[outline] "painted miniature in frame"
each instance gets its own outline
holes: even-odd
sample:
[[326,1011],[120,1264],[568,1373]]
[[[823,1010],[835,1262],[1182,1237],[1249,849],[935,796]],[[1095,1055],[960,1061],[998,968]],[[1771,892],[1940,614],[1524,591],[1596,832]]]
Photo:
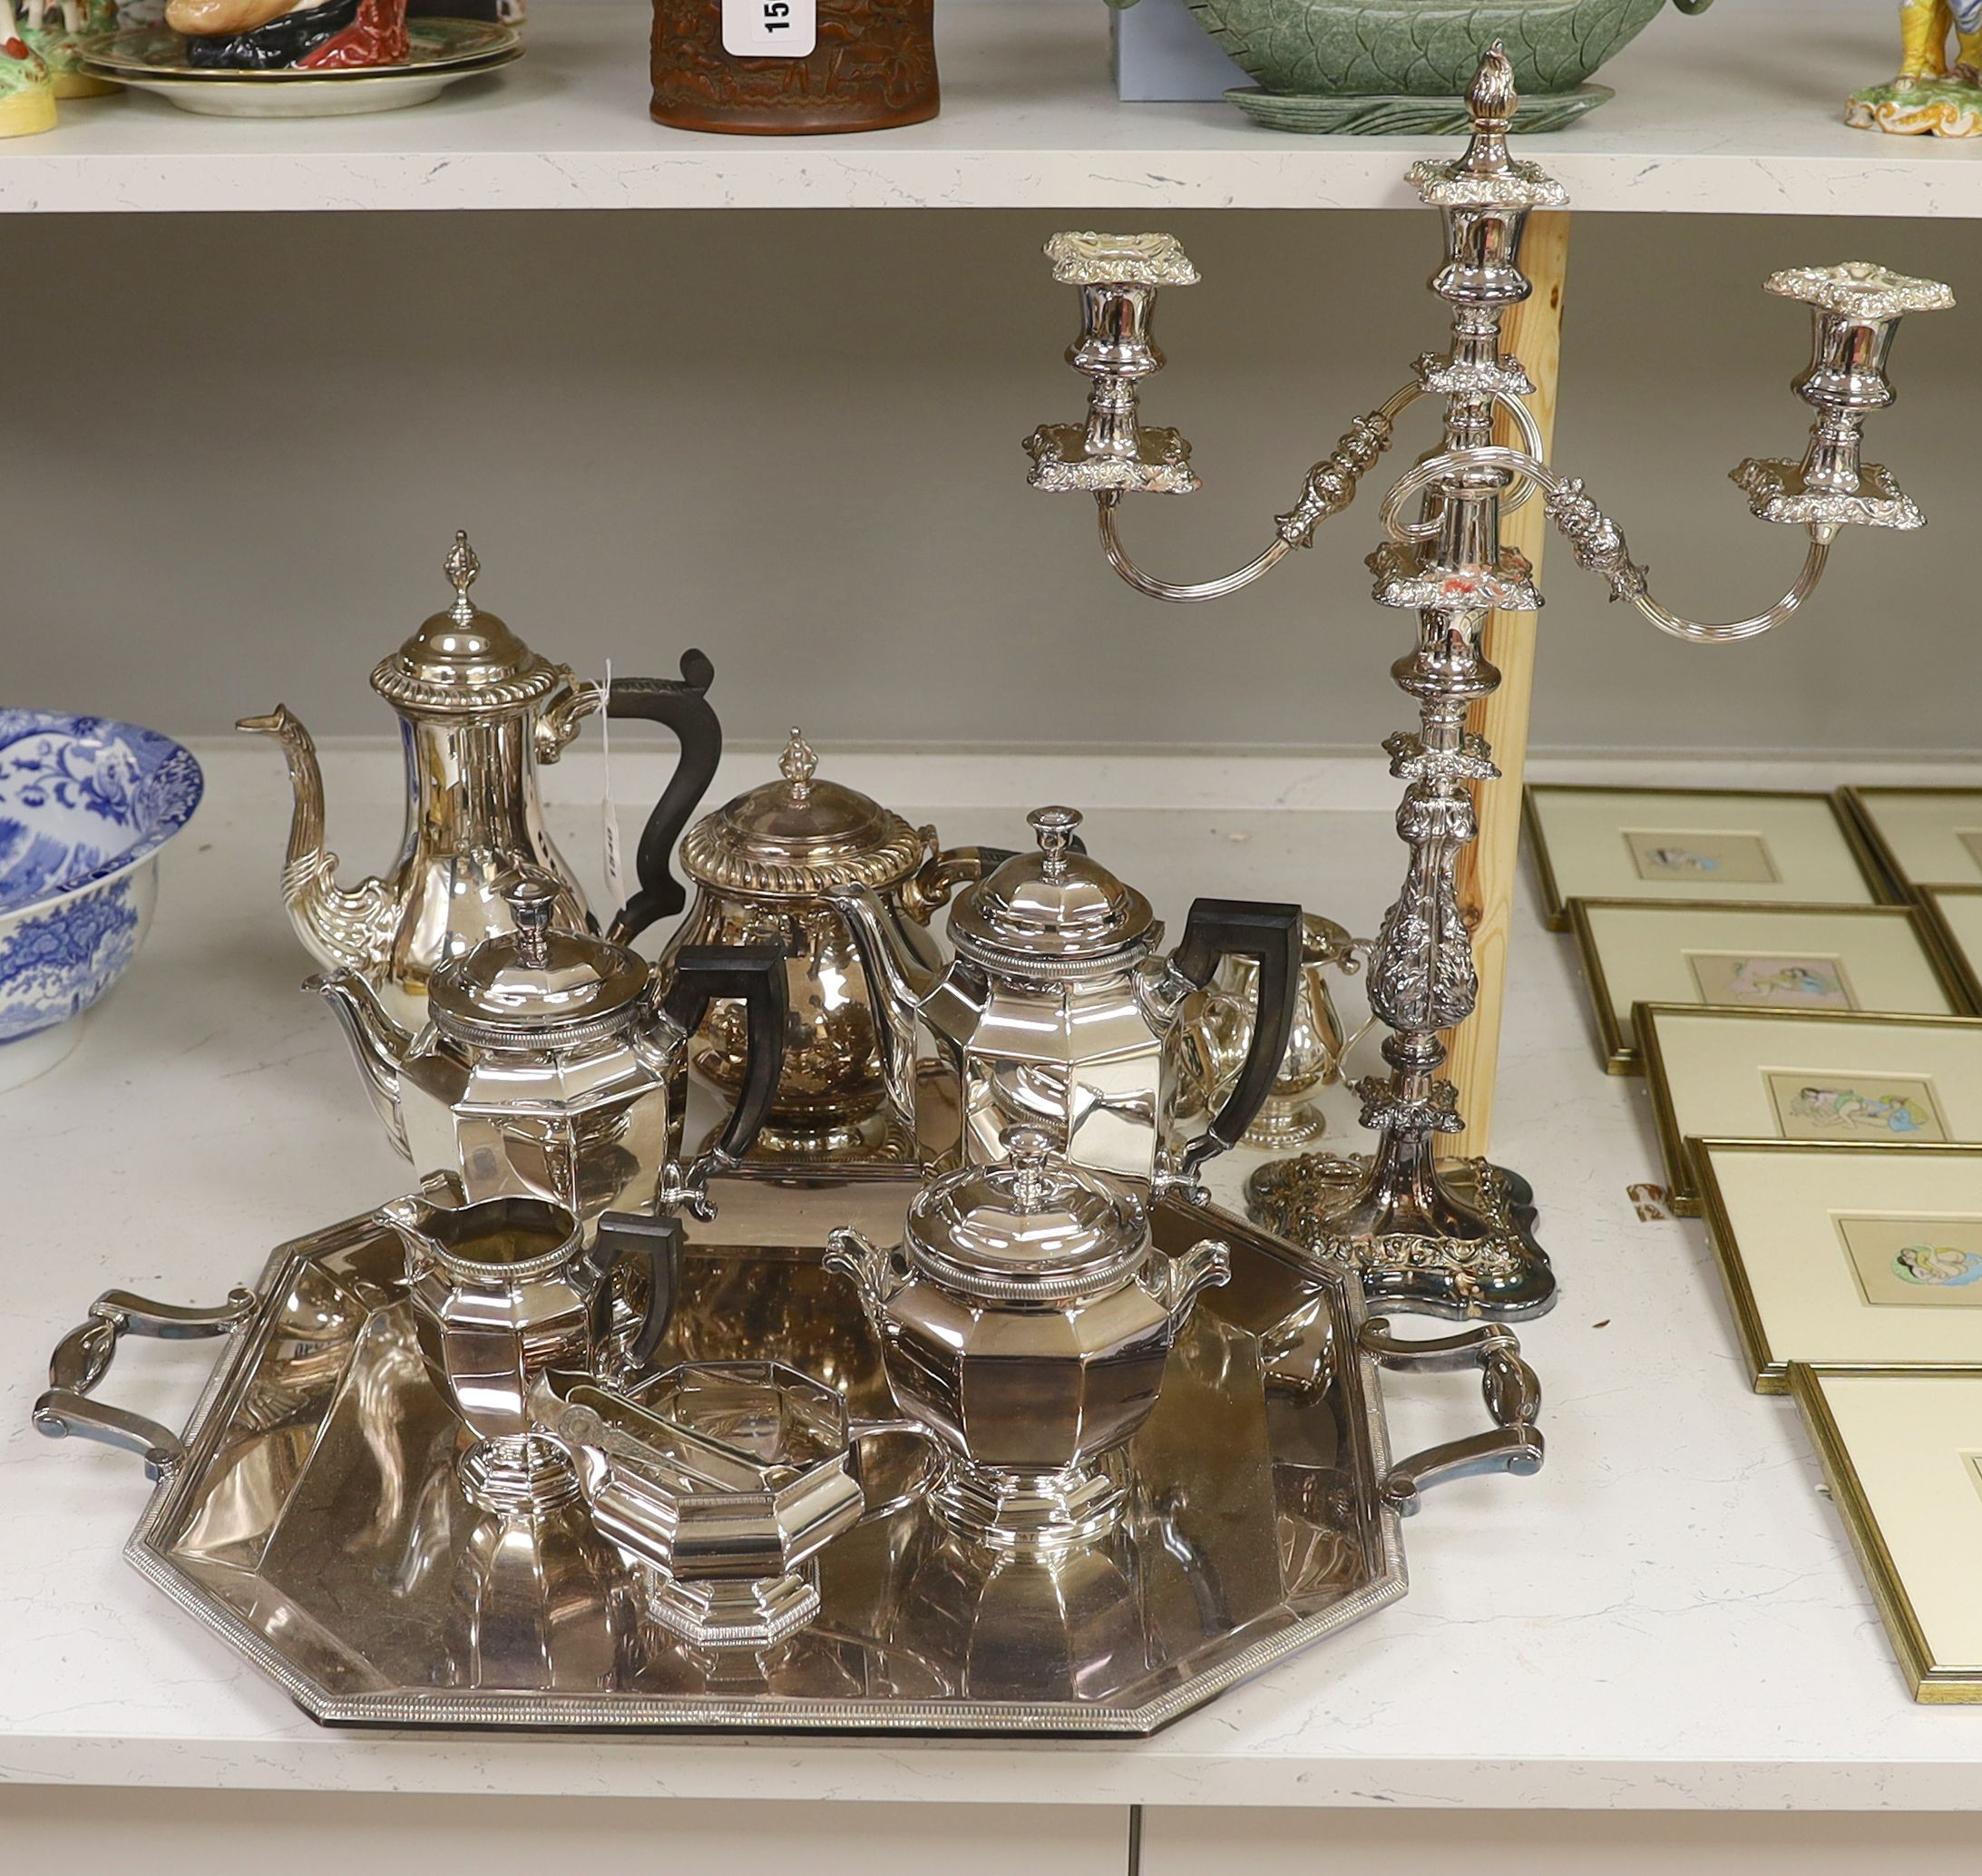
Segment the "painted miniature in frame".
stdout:
[[1982,788],[1850,786],[1838,791],[1839,804],[1859,830],[1896,900],[1907,900],[1931,886],[1982,886]]
[[1524,793],[1525,832],[1537,865],[1546,921],[1555,929],[1568,928],[1567,901],[1584,898],[1872,904],[1895,897],[1859,826],[1832,796],[1821,793],[1762,790],[1698,790],[1532,783]]
[[1982,1345],[1982,1145],[1863,1146],[1842,1142],[1703,1138],[1691,1144],[1694,1179],[1753,1385],[1760,1392],[1783,1392],[1792,1361],[1933,1363],[1969,1360]]
[[1635,1073],[1641,1065],[1634,1007],[1647,1002],[1801,1012],[1893,1012],[1945,1017],[1969,1013],[1974,1007],[1961,991],[1952,968],[1930,940],[1919,910],[1903,906],[1762,904],[1577,898],[1568,907],[1606,1066],[1612,1073]]
[[1673,1208],[1684,1216],[1699,1211],[1687,1142],[1702,1137],[1777,1137],[1786,1140],[1900,1145],[1982,1142],[1982,1018],[1889,1015],[1877,1012],[1801,1012],[1646,1003],[1635,1011],[1635,1030],[1645,1060]]
[[1916,1701],[1938,1704],[1982,1702],[1982,1600],[1976,1598],[1973,1557],[1982,1553],[1982,1365],[1918,1366],[1800,1363],[1792,1365],[1788,1380],[1840,1518],[1872,1592],[1895,1655]]

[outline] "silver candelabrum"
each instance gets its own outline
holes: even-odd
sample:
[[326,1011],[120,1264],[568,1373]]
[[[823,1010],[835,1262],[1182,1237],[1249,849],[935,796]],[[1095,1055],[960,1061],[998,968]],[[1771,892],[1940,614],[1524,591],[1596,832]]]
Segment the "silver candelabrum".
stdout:
[[[1411,382],[1349,427],[1257,556],[1225,578],[1190,585],[1156,580],[1133,563],[1117,530],[1125,493],[1190,493],[1198,484],[1182,435],[1140,424],[1137,386],[1166,362],[1150,335],[1157,288],[1194,284],[1199,277],[1173,237],[1065,233],[1046,244],[1055,279],[1079,288],[1083,325],[1067,360],[1092,380],[1085,423],[1039,428],[1027,442],[1034,488],[1093,495],[1107,560],[1137,591],[1170,602],[1216,600],[1256,581],[1349,504],[1407,408],[1426,396],[1444,400],[1443,442],[1392,484],[1380,508],[1385,540],[1370,559],[1378,602],[1418,613],[1418,648],[1391,667],[1394,682],[1419,703],[1420,728],[1387,738],[1391,774],[1405,785],[1396,826],[1411,851],[1402,891],[1384,918],[1368,972],[1371,1007],[1391,1031],[1382,1049],[1391,1073],[1358,1081],[1362,1125],[1380,1134],[1371,1155],[1311,1155],[1259,1168],[1247,1187],[1255,1215],[1285,1236],[1358,1267],[1372,1298],[1452,1317],[1531,1317],[1553,1304],[1557,1281],[1533,1234],[1533,1193],[1515,1174],[1480,1160],[1435,1160],[1434,1137],[1461,1129],[1441,1035],[1473,1011],[1478,977],[1454,875],[1460,851],[1478,834],[1472,787],[1499,775],[1486,740],[1464,728],[1469,708],[1500,682],[1480,643],[1491,611],[1534,611],[1543,603],[1528,561],[1501,540],[1501,517],[1537,495],[1576,560],[1670,635],[1710,644],[1750,638],[1789,618],[1816,588],[1833,539],[1845,525],[1916,529],[1924,518],[1884,467],[1860,459],[1863,420],[1893,401],[1884,366],[1901,315],[1952,306],[1948,288],[1862,263],[1790,269],[1769,278],[1766,289],[1812,307],[1814,356],[1793,388],[1818,413],[1801,461],[1747,459],[1732,473],[1759,518],[1803,529],[1810,543],[1795,583],[1766,611],[1722,624],[1687,620],[1657,603],[1617,527],[1573,479],[1546,464],[1528,375],[1501,344],[1502,316],[1531,293],[1518,257],[1528,211],[1567,203],[1563,186],[1506,147],[1517,101],[1510,65],[1497,44],[1483,59],[1469,94],[1473,134],[1457,161],[1415,163],[1408,178],[1442,219],[1446,263],[1430,285],[1450,308],[1450,349],[1418,358]],[[1509,417],[1521,447],[1493,443],[1495,412]]]

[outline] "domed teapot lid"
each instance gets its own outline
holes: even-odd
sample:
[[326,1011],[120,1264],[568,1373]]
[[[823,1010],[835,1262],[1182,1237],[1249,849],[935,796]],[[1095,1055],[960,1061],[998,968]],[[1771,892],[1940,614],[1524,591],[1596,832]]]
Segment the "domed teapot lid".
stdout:
[[810,897],[839,886],[864,885],[879,891],[908,878],[924,862],[932,836],[858,791],[831,781],[815,781],[816,755],[795,726],[779,765],[782,778],[735,797],[691,827],[679,849],[682,869],[692,880],[720,891],[779,897]]
[[451,713],[515,708],[542,699],[568,679],[568,672],[530,650],[498,616],[477,608],[468,594],[480,571],[480,562],[464,532],[458,532],[444,568],[456,593],[452,606],[429,617],[398,650],[379,663],[371,675],[372,687],[395,707],[420,712]]
[[1101,962],[1123,965],[1153,944],[1161,932],[1147,899],[1070,844],[1083,816],[1071,807],[1045,806],[1027,816],[1038,837],[1038,851],[1014,855],[959,897],[947,922],[948,935],[958,952],[994,969],[1048,975],[1075,974]]
[[550,922],[561,887],[541,872],[522,872],[503,889],[516,929],[488,939],[436,970],[429,982],[429,1014],[440,1031],[464,1040],[502,1044],[579,1041],[615,1028],[649,988],[652,968],[636,952],[587,933],[552,930]]
[[1051,1303],[1110,1290],[1125,1281],[1147,1255],[1150,1243],[1142,1207],[1132,1194],[1108,1187],[1054,1152],[1051,1138],[1043,1129],[1017,1127],[1003,1135],[1008,1165],[962,1168],[934,1181],[916,1197],[908,1211],[903,1248],[910,1262],[936,1281],[968,1296],[999,1301]]

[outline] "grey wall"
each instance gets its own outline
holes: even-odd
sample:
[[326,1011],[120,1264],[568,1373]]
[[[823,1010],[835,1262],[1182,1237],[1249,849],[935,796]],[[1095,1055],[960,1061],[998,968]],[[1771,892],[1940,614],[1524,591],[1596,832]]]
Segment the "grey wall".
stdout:
[[[1365,746],[1400,716],[1383,672],[1407,631],[1366,601],[1374,507],[1367,499],[1260,588],[1211,609],[1157,607],[1105,572],[1086,503],[1029,493],[1019,441],[1037,421],[1077,416],[1083,386],[1060,362],[1073,311],[1036,256],[1061,215],[1019,212],[11,219],[4,230],[11,364],[0,405],[0,698],[121,712],[183,732],[212,732],[281,696],[323,736],[387,728],[364,674],[444,592],[437,565],[455,525],[471,528],[488,570],[477,594],[541,647],[588,669],[669,670],[683,644],[710,650],[732,738],[766,740],[795,717],[821,742]],[[1752,522],[1724,471],[1745,454],[1796,454],[1806,414],[1785,390],[1807,345],[1803,313],[1757,290],[1773,267],[1864,254],[1952,279],[1966,309],[1914,320],[1896,355],[1902,401],[1875,439],[1935,519],[1928,534],[1849,539],[1816,613],[1759,645],[1711,650],[1666,642],[1556,555],[1536,713],[1537,743],[1554,747],[1971,750],[1982,666],[1974,629],[1975,354],[1982,307],[1982,228],[1960,224],[1587,217],[1577,225],[1557,453],[1618,516],[1669,604],[1724,613],[1765,604],[1793,572],[1801,537]],[[1350,415],[1386,395],[1440,329],[1423,284],[1436,236],[1427,216],[1231,212],[1168,217],[1206,274],[1203,286],[1169,296],[1160,325],[1173,366],[1149,390],[1149,414],[1192,436],[1206,490],[1130,511],[1131,539],[1159,572],[1202,578],[1251,553]]]

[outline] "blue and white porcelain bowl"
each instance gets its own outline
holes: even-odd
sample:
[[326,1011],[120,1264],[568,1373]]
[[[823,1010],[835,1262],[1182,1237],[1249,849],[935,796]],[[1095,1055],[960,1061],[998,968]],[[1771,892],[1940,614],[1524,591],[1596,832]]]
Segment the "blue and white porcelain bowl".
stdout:
[[203,793],[203,776],[191,752],[158,732],[103,718],[0,708],[0,1089],[18,1085],[58,1063],[80,1040],[80,1016],[112,987],[137,953],[155,902],[158,851],[189,821]]

